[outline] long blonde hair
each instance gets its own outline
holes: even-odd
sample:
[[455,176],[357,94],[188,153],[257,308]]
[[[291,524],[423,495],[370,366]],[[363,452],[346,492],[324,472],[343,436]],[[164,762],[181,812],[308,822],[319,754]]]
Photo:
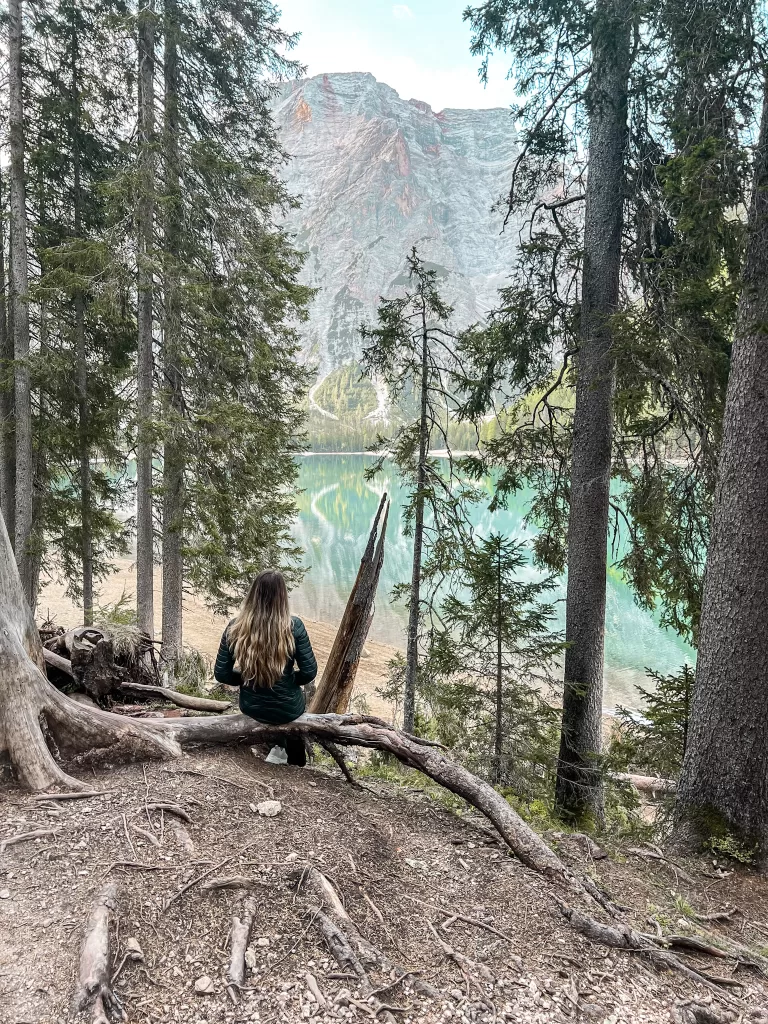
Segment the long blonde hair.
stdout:
[[252,585],[240,611],[229,627],[228,638],[236,663],[245,685],[270,688],[278,681],[295,649],[286,583],[281,573],[274,571],[265,571],[258,575]]

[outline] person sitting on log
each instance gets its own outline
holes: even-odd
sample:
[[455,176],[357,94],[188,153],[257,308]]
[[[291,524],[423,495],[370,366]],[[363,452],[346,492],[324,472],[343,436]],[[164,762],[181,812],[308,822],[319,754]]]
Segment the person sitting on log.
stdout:
[[[239,704],[242,712],[257,721],[267,724],[284,724],[301,716],[305,710],[304,686],[312,682],[317,674],[317,664],[307,631],[301,619],[290,614],[288,592],[284,577],[278,571],[264,571],[256,577],[238,614],[228,625],[222,637],[214,669],[214,677],[218,682],[240,688]],[[285,763],[302,766],[306,764],[306,750],[302,736],[286,737],[285,747],[274,746],[266,759],[270,763]]]

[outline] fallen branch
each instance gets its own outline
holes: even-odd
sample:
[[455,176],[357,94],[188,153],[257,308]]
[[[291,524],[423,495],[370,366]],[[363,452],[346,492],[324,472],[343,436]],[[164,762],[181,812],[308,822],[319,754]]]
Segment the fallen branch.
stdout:
[[146,811],[157,810],[161,810],[172,815],[177,817],[186,823],[191,823],[192,819],[189,815],[179,804],[162,802],[152,802],[145,804]]
[[165,900],[162,907],[162,911],[166,912],[170,906],[188,891],[200,882],[238,857],[257,843],[253,841],[234,854],[226,858],[198,876],[182,887],[178,890],[170,897]]
[[46,664],[67,675],[74,680],[77,680],[72,668],[71,661],[44,647],[43,650],[43,656]]
[[677,792],[677,781],[657,777],[623,773],[611,773],[609,777],[619,782],[628,783],[641,792],[654,794],[655,793],[660,793],[664,794]]
[[210,880],[200,887],[202,891],[207,892],[221,890],[237,890],[254,891],[265,886],[271,886],[271,883],[240,875]]
[[231,931],[231,955],[228,973],[227,991],[233,1004],[237,1005],[240,1000],[240,992],[245,982],[245,955],[256,910],[255,902],[251,899],[247,899],[244,904],[242,917],[234,916]]
[[72,792],[50,793],[36,794],[31,798],[36,802],[41,802],[65,800],[73,800],[88,799],[100,796],[106,795],[111,791],[105,790],[100,791],[84,790],[79,790]]
[[0,841],[0,855],[2,855],[8,847],[42,838],[54,836],[57,834],[54,830],[44,829],[17,834]]
[[128,694],[136,693],[140,695],[155,696],[159,697],[163,700],[182,708],[204,712],[221,713],[229,710],[232,706],[232,702],[192,696],[175,691],[166,687],[141,684],[130,682],[123,682],[120,687],[121,692]]
[[92,908],[86,926],[81,951],[79,970],[79,984],[74,1001],[75,1012],[80,1013],[89,1010],[93,1024],[108,1024],[110,1013],[122,1017],[122,1010],[118,997],[112,992],[109,971],[109,938],[110,916],[115,911],[116,897],[116,887],[114,883],[108,883],[99,895]]

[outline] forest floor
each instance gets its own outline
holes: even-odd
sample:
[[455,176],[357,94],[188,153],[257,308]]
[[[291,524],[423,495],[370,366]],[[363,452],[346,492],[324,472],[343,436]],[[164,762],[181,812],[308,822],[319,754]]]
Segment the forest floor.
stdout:
[[[382,700],[376,691],[386,683],[389,663],[398,652],[398,648],[368,639],[357,675],[355,685],[356,710],[387,718],[391,715],[391,706]],[[227,624],[227,617],[213,615],[201,600],[193,595],[186,595],[184,603],[184,624],[185,640],[213,663],[215,659],[222,633]],[[82,609],[66,596],[64,582],[50,582],[42,589],[37,606],[38,624],[46,617],[67,628],[82,623]],[[113,605],[125,594],[135,594],[135,563],[129,559],[115,561],[115,571],[103,581],[100,587],[100,599],[102,606]],[[338,624],[304,619],[322,673],[336,635]],[[161,576],[158,569],[155,575],[155,608],[161,608]]]
[[[412,990],[408,977],[381,996],[403,1024],[591,1021],[600,1024],[648,1024],[671,1021],[676,1006],[695,997],[706,1005],[713,995],[677,974],[660,973],[632,954],[604,949],[573,932],[557,910],[549,884],[516,861],[476,815],[414,776],[405,786],[368,778],[362,792],[347,785],[336,768],[317,763],[305,769],[268,765],[246,747],[187,755],[176,761],[143,765],[69,767],[105,794],[83,800],[39,802],[9,784],[0,788],[0,841],[36,829],[50,833],[9,847],[0,855],[0,1023],[5,1024],[64,1024],[75,1019],[71,1010],[81,937],[90,908],[108,877],[117,884],[116,924],[112,936],[112,964],[120,965],[133,939],[144,954],[141,963],[127,958],[115,984],[130,1024],[207,1024],[382,1021],[331,958],[317,927],[316,902],[300,883],[310,863],[332,880],[359,930],[394,962],[438,988],[445,998],[434,1004]],[[693,915],[737,908],[727,922],[706,924],[708,932],[757,947],[768,941],[768,881],[741,868],[720,874],[710,859],[687,862],[684,868],[631,854],[629,844],[596,861],[577,837],[554,836],[562,856],[599,881],[646,932],[649,916],[677,932],[693,931]],[[255,913],[242,1001],[234,1007],[225,989],[230,926],[244,893],[204,888],[205,881],[234,874],[255,878]],[[768,1021],[768,988],[758,974],[729,958],[687,961],[740,984],[726,994],[744,1021]],[[475,963],[475,970],[460,971],[436,936]],[[161,800],[181,805],[190,822],[147,805]],[[267,798],[281,802],[276,817],[262,817],[256,805]],[[373,974],[376,985],[391,984],[392,976]],[[188,883],[194,883],[166,907],[164,903]],[[326,1007],[311,994],[314,981]]]

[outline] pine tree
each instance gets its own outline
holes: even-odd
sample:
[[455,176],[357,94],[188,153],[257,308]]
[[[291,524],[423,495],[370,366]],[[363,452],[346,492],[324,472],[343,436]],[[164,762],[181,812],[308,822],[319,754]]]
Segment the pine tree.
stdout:
[[768,552],[768,424],[765,399],[768,394],[768,364],[764,358],[765,325],[768,320],[768,92],[766,88],[754,163],[754,187],[749,213],[747,245],[726,406],[711,541],[708,554],[701,618],[700,645],[687,746],[678,791],[676,826],[679,839],[698,844],[714,836],[723,840],[732,835],[743,848],[756,849],[762,861],[768,850],[768,744],[763,723],[768,713],[768,689],[765,684],[765,667],[768,656],[768,588],[764,569]]
[[[467,529],[465,508],[475,495],[459,478],[448,434],[451,417],[456,413],[455,383],[459,376],[459,366],[454,352],[456,336],[450,329],[451,308],[440,297],[436,284],[436,272],[425,265],[414,248],[407,260],[411,289],[398,298],[382,300],[377,311],[378,326],[363,328],[363,339],[368,343],[362,358],[363,369],[372,379],[385,381],[392,404],[402,401],[410,418],[390,438],[379,437],[377,447],[385,452],[368,472],[372,478],[381,470],[385,459],[393,461],[410,492],[404,509],[405,525],[414,542],[410,585],[398,589],[395,596],[407,594],[409,612],[403,700],[403,729],[414,731],[422,618],[432,604],[440,578],[449,570],[458,541]],[[447,457],[445,461],[429,455],[432,448],[445,450]]]
[[137,269],[137,318],[138,322],[136,416],[137,431],[136,452],[136,537],[137,612],[139,628],[154,638],[154,518],[153,514],[154,350],[154,271],[155,243],[154,226],[156,201],[155,74],[156,19],[154,0],[143,0],[137,16],[138,49],[137,102],[138,137],[135,204]]
[[108,0],[60,0],[36,11],[29,69],[38,84],[31,109],[28,145],[30,173],[38,197],[33,252],[36,277],[31,290],[38,341],[31,362],[36,408],[34,423],[36,459],[35,537],[39,539],[38,564],[45,572],[61,574],[72,597],[83,602],[85,622],[92,620],[95,585],[110,569],[112,555],[124,547],[124,530],[115,514],[124,492],[126,402],[121,393],[135,344],[127,311],[128,281],[118,249],[122,232],[110,225],[106,191],[123,162],[128,109],[123,86],[125,54],[115,33],[114,16],[126,13],[122,5]]
[[35,605],[33,539],[33,475],[32,399],[29,361],[30,349],[29,283],[27,240],[28,229],[26,189],[24,83],[23,76],[24,20],[22,0],[9,0],[9,101],[11,265],[14,348],[15,438],[15,538],[14,547],[24,595],[31,608]]
[[472,761],[474,769],[500,785],[513,786],[521,796],[549,785],[556,760],[553,731],[558,715],[538,694],[552,683],[554,661],[563,651],[563,638],[551,628],[553,605],[541,601],[554,588],[553,578],[530,579],[526,544],[492,533],[487,538],[474,540],[464,551],[451,578],[450,592],[440,605],[439,627],[430,634],[425,671],[427,699],[443,741],[457,744]]
[[6,238],[7,179],[0,168],[0,456],[0,504],[10,537],[15,533],[15,481],[14,388],[12,319],[9,319],[9,297],[7,285]]
[[[526,232],[515,277],[488,327],[467,334],[464,358],[474,365],[466,412],[476,417],[504,399],[510,429],[487,445],[489,461],[501,466],[500,495],[531,482],[536,490],[529,515],[540,527],[536,555],[551,569],[569,568],[565,701],[557,804],[565,817],[601,818],[599,757],[607,536],[611,514],[628,526],[631,547],[623,563],[641,601],[652,608],[661,599],[665,621],[691,635],[696,630],[697,604],[713,479],[711,453],[723,398],[727,352],[716,336],[727,323],[728,301],[720,260],[732,262],[740,231],[725,227],[745,178],[737,172],[742,124],[736,115],[750,74],[739,56],[750,37],[748,4],[690,6],[671,0],[652,12],[635,4],[584,3],[541,7],[500,0],[469,11],[478,55],[500,46],[514,55],[525,130],[509,194],[508,216],[525,210]],[[687,170],[706,168],[703,151],[691,159],[711,128],[730,172],[715,178],[705,204],[696,209],[677,188],[670,150],[678,149]],[[698,258],[699,297],[718,316],[702,315],[694,332],[679,329],[687,295],[674,287],[674,266],[683,257],[691,269]],[[693,115],[679,98],[694,86],[700,96]],[[646,306],[655,308],[655,330],[644,332]],[[610,496],[611,475],[623,480],[621,496]],[[729,83],[710,105],[713,83]],[[690,178],[691,196],[703,179]],[[630,27],[635,38],[630,61]],[[658,66],[669,69],[660,82]]]

